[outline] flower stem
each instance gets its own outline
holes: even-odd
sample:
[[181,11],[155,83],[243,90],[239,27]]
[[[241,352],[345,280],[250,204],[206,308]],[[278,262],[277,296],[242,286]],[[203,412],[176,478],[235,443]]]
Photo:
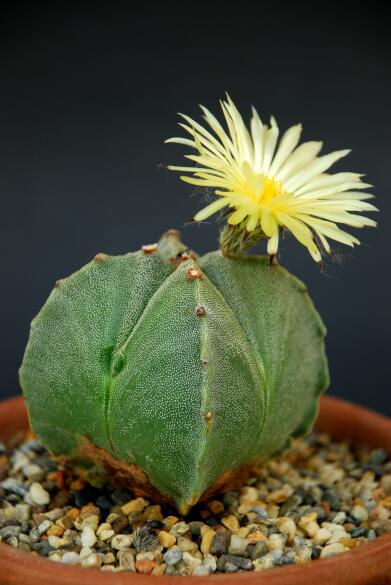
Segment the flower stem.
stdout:
[[261,240],[267,237],[259,225],[253,232],[248,232],[243,221],[241,224],[233,226],[234,225],[225,225],[221,231],[219,241],[221,251],[226,256],[242,255],[244,252],[258,244]]

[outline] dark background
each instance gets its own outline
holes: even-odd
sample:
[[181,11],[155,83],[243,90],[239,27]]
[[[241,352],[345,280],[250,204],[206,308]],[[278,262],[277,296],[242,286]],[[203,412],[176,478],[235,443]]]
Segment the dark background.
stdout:
[[[254,103],[264,120],[274,113],[282,130],[301,120],[304,126],[304,139],[324,139],[326,152],[351,146],[353,153],[334,169],[363,172],[376,189],[380,228],[356,232],[363,244],[352,253],[349,248],[337,248],[338,262],[327,261],[322,273],[304,250],[289,239],[282,245],[281,262],[305,281],[328,327],[328,351],[332,379],[331,392],[391,414],[390,383],[390,226],[391,196],[389,189],[391,109],[390,46],[383,16],[359,3],[346,12],[327,3],[327,12],[322,13],[323,4],[312,4],[312,8],[286,8],[282,3],[242,2],[233,5],[226,2],[152,5],[147,2],[142,9],[111,3],[104,10],[69,7],[47,11],[36,4],[29,9],[10,8],[2,14],[0,50],[0,114],[1,364],[2,368],[1,397],[20,392],[17,375],[31,320],[48,295],[55,281],[90,260],[97,252],[122,253],[155,241],[166,227],[180,227],[202,204],[198,197],[190,197],[192,190],[158,165],[181,164],[185,148],[162,144],[165,138],[178,134],[176,126],[178,110],[198,117],[198,102],[218,113],[218,100],[228,90],[245,116]],[[216,247],[217,227],[212,223],[183,228],[185,240],[201,253]]]

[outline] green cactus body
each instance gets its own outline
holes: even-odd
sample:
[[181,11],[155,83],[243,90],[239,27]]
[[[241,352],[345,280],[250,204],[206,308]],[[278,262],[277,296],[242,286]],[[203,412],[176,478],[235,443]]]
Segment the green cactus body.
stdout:
[[20,378],[34,431],[52,452],[89,465],[92,460],[121,470],[121,476],[140,493],[152,488],[184,512],[215,487],[220,487],[285,446],[291,437],[309,430],[317,412],[318,396],[329,383],[324,348],[324,327],[301,282],[279,266],[270,266],[266,258],[256,256],[227,258],[217,251],[200,258],[193,253],[187,253],[176,232],[170,231],[162,238],[158,246],[117,257],[102,255],[68,278],[61,280],[32,324],[30,337],[20,372]]

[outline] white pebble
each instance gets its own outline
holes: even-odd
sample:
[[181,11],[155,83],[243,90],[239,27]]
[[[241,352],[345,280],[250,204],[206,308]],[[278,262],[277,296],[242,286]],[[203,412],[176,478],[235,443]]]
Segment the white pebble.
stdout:
[[93,551],[90,547],[83,547],[80,551],[79,555],[81,560],[87,557],[94,552]]
[[23,473],[26,478],[40,477],[43,476],[43,472],[42,468],[35,464],[31,463],[29,463],[29,464],[23,467]]
[[275,561],[275,560],[272,554],[268,553],[260,558],[253,561],[254,567],[255,572],[261,571],[274,567]]
[[267,543],[269,550],[281,549],[281,551],[284,547],[285,542],[286,538],[280,534],[273,534],[268,537]]
[[327,543],[332,536],[332,533],[326,528],[320,528],[316,533],[314,537],[313,538],[313,542],[317,545],[322,545]]
[[244,554],[245,554],[248,544],[249,544],[247,540],[241,537],[236,535],[232,535],[228,551],[229,553],[230,554],[240,556]]
[[208,553],[204,555],[203,564],[209,571],[209,572],[213,572],[216,571],[217,566],[216,557]]
[[364,522],[368,520],[368,513],[366,509],[362,506],[355,505],[357,506],[352,507],[351,514],[356,520],[360,522]]
[[53,561],[60,562],[61,562],[62,557],[62,553],[59,551],[55,551],[50,553],[49,554],[48,558]]
[[81,535],[81,539],[82,547],[93,547],[97,541],[97,538],[94,531],[90,526],[86,526],[83,530]]
[[346,520],[346,513],[342,511],[340,512],[339,512],[334,516],[333,521],[334,524],[343,524]]
[[91,554],[85,558],[83,558],[81,563],[83,567],[95,568],[99,568],[101,566],[102,562],[101,558],[96,553],[92,553],[94,554]]
[[112,526],[108,523],[102,523],[99,527],[97,531],[97,535],[100,540],[105,541],[109,539],[114,536],[115,533],[113,529],[112,531]]
[[66,564],[75,565],[79,563],[80,559],[79,560],[79,555],[75,552],[65,552],[61,558],[61,562],[65,563]]
[[334,544],[329,544],[323,548],[320,555],[322,558],[331,556],[345,551],[346,550],[344,546],[340,543],[332,543]]
[[57,549],[58,548],[65,544],[65,540],[64,539],[54,535],[50,535],[48,538],[48,541],[50,545]]
[[41,484],[37,482],[33,482],[30,487],[29,494],[33,502],[38,505],[47,505],[50,501],[50,494],[43,488]]
[[286,534],[289,540],[292,541],[295,535],[296,531],[296,525],[294,521],[290,518],[288,517],[282,517],[278,519],[276,524],[278,529],[282,534]]
[[112,548],[116,550],[122,550],[122,549],[130,547],[132,543],[132,539],[130,535],[120,534],[118,534],[112,538],[111,543],[110,543]]
[[28,457],[19,451],[17,451],[13,459],[12,464],[12,471],[16,472],[21,470],[24,467],[30,463],[30,461]]
[[195,576],[205,576],[209,575],[210,571],[209,570],[206,566],[202,565],[196,565],[194,569],[192,574]]
[[49,520],[45,520],[39,524],[38,529],[39,534],[41,535],[45,534],[50,527],[53,526],[53,522],[52,522]]
[[334,533],[330,539],[328,540],[328,544],[330,544],[339,543],[342,538],[347,538],[348,536],[349,535],[345,532],[342,532],[338,533]]
[[277,561],[283,556],[283,551],[280,549],[273,549],[270,553],[274,560]]
[[183,560],[184,564],[188,567],[190,572],[194,574],[195,567],[201,564],[201,560],[200,559],[195,557],[191,554],[187,552],[183,552]]
[[99,517],[96,515],[91,515],[84,519],[81,523],[81,530],[83,530],[87,527],[91,527],[94,531],[96,531],[99,525]]

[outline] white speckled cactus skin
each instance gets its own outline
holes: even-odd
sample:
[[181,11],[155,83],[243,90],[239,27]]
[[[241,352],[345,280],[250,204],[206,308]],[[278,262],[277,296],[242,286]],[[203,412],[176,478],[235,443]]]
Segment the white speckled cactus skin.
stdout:
[[77,460],[86,441],[120,466],[129,465],[129,485],[132,485],[132,469],[141,469],[150,484],[184,513],[214,485],[232,472],[264,459],[285,446],[292,436],[306,432],[310,429],[317,411],[318,398],[329,382],[324,348],[324,327],[301,282],[279,266],[270,266],[267,259],[259,256],[228,258],[216,251],[199,258],[181,243],[176,232],[171,230],[154,246],[121,256],[98,255],[92,262],[68,278],[59,281],[33,323],[20,375],[33,429],[50,451]]

